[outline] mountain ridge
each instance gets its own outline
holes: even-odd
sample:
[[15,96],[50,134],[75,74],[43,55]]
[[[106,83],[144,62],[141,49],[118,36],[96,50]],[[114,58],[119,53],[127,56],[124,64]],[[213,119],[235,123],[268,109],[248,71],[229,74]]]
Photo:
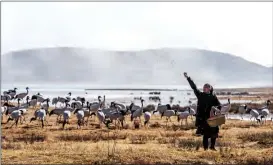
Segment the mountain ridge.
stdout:
[[23,49],[15,50],[2,54],[3,55],[7,55],[9,54],[22,52],[27,51],[35,51],[43,49],[54,49],[58,48],[65,49],[83,49],[87,50],[102,51],[119,52],[123,53],[132,52],[141,52],[145,51],[160,50],[165,50],[163,49],[172,50],[196,50],[209,52],[213,52],[218,54],[222,54],[234,57],[240,58],[244,60],[253,64],[265,67],[272,68],[273,68],[273,66],[265,66],[261,64],[256,63],[252,61],[250,61],[242,57],[238,56],[232,54],[219,51],[209,50],[198,48],[180,48],[164,47],[160,48],[146,49],[132,50],[134,51],[124,50],[112,50],[108,49],[90,48],[81,47],[65,46],[62,46],[58,47],[41,47],[35,48]]
[[94,49],[75,47],[52,47],[48,48],[38,48],[23,50],[13,51],[2,55],[2,81],[7,82],[20,82],[33,81],[58,82],[62,81],[75,82],[84,82],[112,84],[121,84],[140,83],[147,82],[147,84],[172,84],[176,85],[181,83],[181,73],[185,71],[189,72],[197,82],[211,81],[214,83],[223,83],[229,81],[233,83],[249,83],[252,81],[258,84],[262,82],[270,83],[272,80],[272,67],[268,67],[252,62],[246,60],[241,57],[235,56],[231,54],[201,49],[187,48],[171,48],[149,49],[134,51],[114,51],[98,49]]

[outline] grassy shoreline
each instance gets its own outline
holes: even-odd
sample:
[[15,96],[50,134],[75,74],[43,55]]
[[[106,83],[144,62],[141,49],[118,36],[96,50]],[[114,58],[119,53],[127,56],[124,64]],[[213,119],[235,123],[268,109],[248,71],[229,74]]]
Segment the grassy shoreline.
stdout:
[[16,128],[6,129],[7,125],[2,125],[2,136],[6,136],[2,142],[2,163],[6,163],[19,164],[17,163],[37,164],[47,162],[48,164],[61,163],[120,164],[120,163],[129,164],[150,164],[163,163],[179,164],[183,163],[198,164],[218,164],[222,163],[229,164],[250,164],[250,162],[257,164],[267,161],[272,161],[273,145],[273,123],[269,122],[264,125],[260,125],[246,121],[231,120],[227,120],[227,123],[220,128],[220,137],[217,141],[216,147],[218,151],[203,151],[201,144],[201,137],[194,136],[195,130],[193,123],[189,120],[188,126],[178,124],[176,118],[172,118],[173,122],[166,125],[165,120],[157,116],[153,116],[151,123],[149,128],[142,127],[137,130],[133,128],[129,118],[126,119],[127,123],[127,129],[117,130],[112,129],[108,130],[105,126],[101,128],[97,128],[97,122],[92,121],[89,126],[84,127],[80,130],[76,130],[76,121],[73,116],[71,124],[67,126],[65,130],[62,130],[61,125],[54,125],[56,117],[50,117],[49,120],[50,125],[41,130],[39,122],[29,123],[29,122]]

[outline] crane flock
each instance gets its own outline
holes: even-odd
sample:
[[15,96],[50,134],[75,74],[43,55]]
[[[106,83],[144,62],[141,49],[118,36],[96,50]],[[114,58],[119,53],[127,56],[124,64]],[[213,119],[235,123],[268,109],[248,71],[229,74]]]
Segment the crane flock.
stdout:
[[[156,112],[160,114],[161,118],[166,117],[167,123],[171,121],[171,117],[177,116],[177,121],[182,123],[185,119],[186,126],[188,123],[188,117],[191,117],[192,121],[196,113],[196,106],[192,105],[185,106],[183,111],[175,109],[169,104],[162,105],[160,101],[152,111],[144,107],[144,99],[140,97],[140,106],[132,102],[129,106],[115,101],[110,102],[110,104],[106,104],[106,97],[98,96],[98,102],[89,102],[85,97],[81,96],[72,97],[72,93],[70,92],[65,96],[52,98],[52,101],[48,98],[43,97],[39,92],[35,95],[29,96],[29,88],[26,86],[26,92],[17,93],[17,88],[11,89],[2,93],[1,98],[1,119],[3,122],[3,113],[8,117],[6,124],[11,120],[15,121],[11,127],[15,124],[17,126],[20,119],[21,124],[25,121],[25,117],[30,107],[34,108],[34,113],[30,120],[30,122],[38,119],[41,123],[42,128],[45,126],[47,116],[57,115],[56,124],[61,122],[64,129],[65,125],[70,123],[69,121],[74,114],[77,119],[77,128],[81,128],[81,126],[88,125],[89,118],[93,116],[98,119],[99,125],[104,124],[108,127],[110,123],[123,127],[125,122],[126,116],[129,115],[132,123],[137,120],[141,121],[141,117],[144,116],[144,126],[148,126],[152,117]],[[270,114],[268,107],[271,102],[268,100],[265,106],[259,109],[252,109],[245,105],[240,105],[238,108],[238,112],[243,120],[243,114],[250,113],[250,120],[254,118],[258,122],[268,118]],[[227,103],[222,105],[219,111],[227,117],[229,111],[231,107],[230,98]],[[49,112],[50,103],[55,107]],[[13,101],[17,102],[17,106],[9,103]],[[22,102],[26,99],[26,103]],[[39,102],[39,109],[37,107]]]

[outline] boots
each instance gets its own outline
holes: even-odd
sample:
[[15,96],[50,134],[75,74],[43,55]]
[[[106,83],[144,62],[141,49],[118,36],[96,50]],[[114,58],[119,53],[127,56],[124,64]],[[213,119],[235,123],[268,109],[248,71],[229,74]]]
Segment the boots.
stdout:
[[[203,146],[204,150],[208,150],[208,145],[209,147],[208,140],[209,138],[207,136],[203,136]],[[212,137],[214,138],[210,138],[211,142],[210,148],[209,149],[214,151],[218,151],[215,149],[216,138]]]
[[203,138],[203,146],[204,150],[207,150],[208,148],[208,137],[204,135]]
[[216,138],[214,137],[211,138],[211,143],[210,150],[217,151],[215,148]]

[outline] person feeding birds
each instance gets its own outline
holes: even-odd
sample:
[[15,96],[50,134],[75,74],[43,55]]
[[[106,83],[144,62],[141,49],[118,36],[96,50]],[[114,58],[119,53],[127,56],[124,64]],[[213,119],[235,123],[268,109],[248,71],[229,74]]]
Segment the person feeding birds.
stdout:
[[207,119],[210,118],[210,113],[212,106],[217,106],[219,110],[221,108],[220,103],[217,97],[213,91],[213,87],[209,84],[208,83],[204,84],[203,88],[203,92],[200,91],[195,84],[192,79],[188,76],[186,72],[185,71],[184,76],[186,78],[194,92],[197,98],[197,105],[196,120],[195,125],[197,128],[196,134],[199,135],[203,135],[203,144],[204,150],[208,150],[208,141],[209,137],[211,140],[211,144],[210,149],[212,150],[216,150],[215,148],[216,138],[218,138],[219,128],[218,126],[214,127],[210,127],[207,122]]

